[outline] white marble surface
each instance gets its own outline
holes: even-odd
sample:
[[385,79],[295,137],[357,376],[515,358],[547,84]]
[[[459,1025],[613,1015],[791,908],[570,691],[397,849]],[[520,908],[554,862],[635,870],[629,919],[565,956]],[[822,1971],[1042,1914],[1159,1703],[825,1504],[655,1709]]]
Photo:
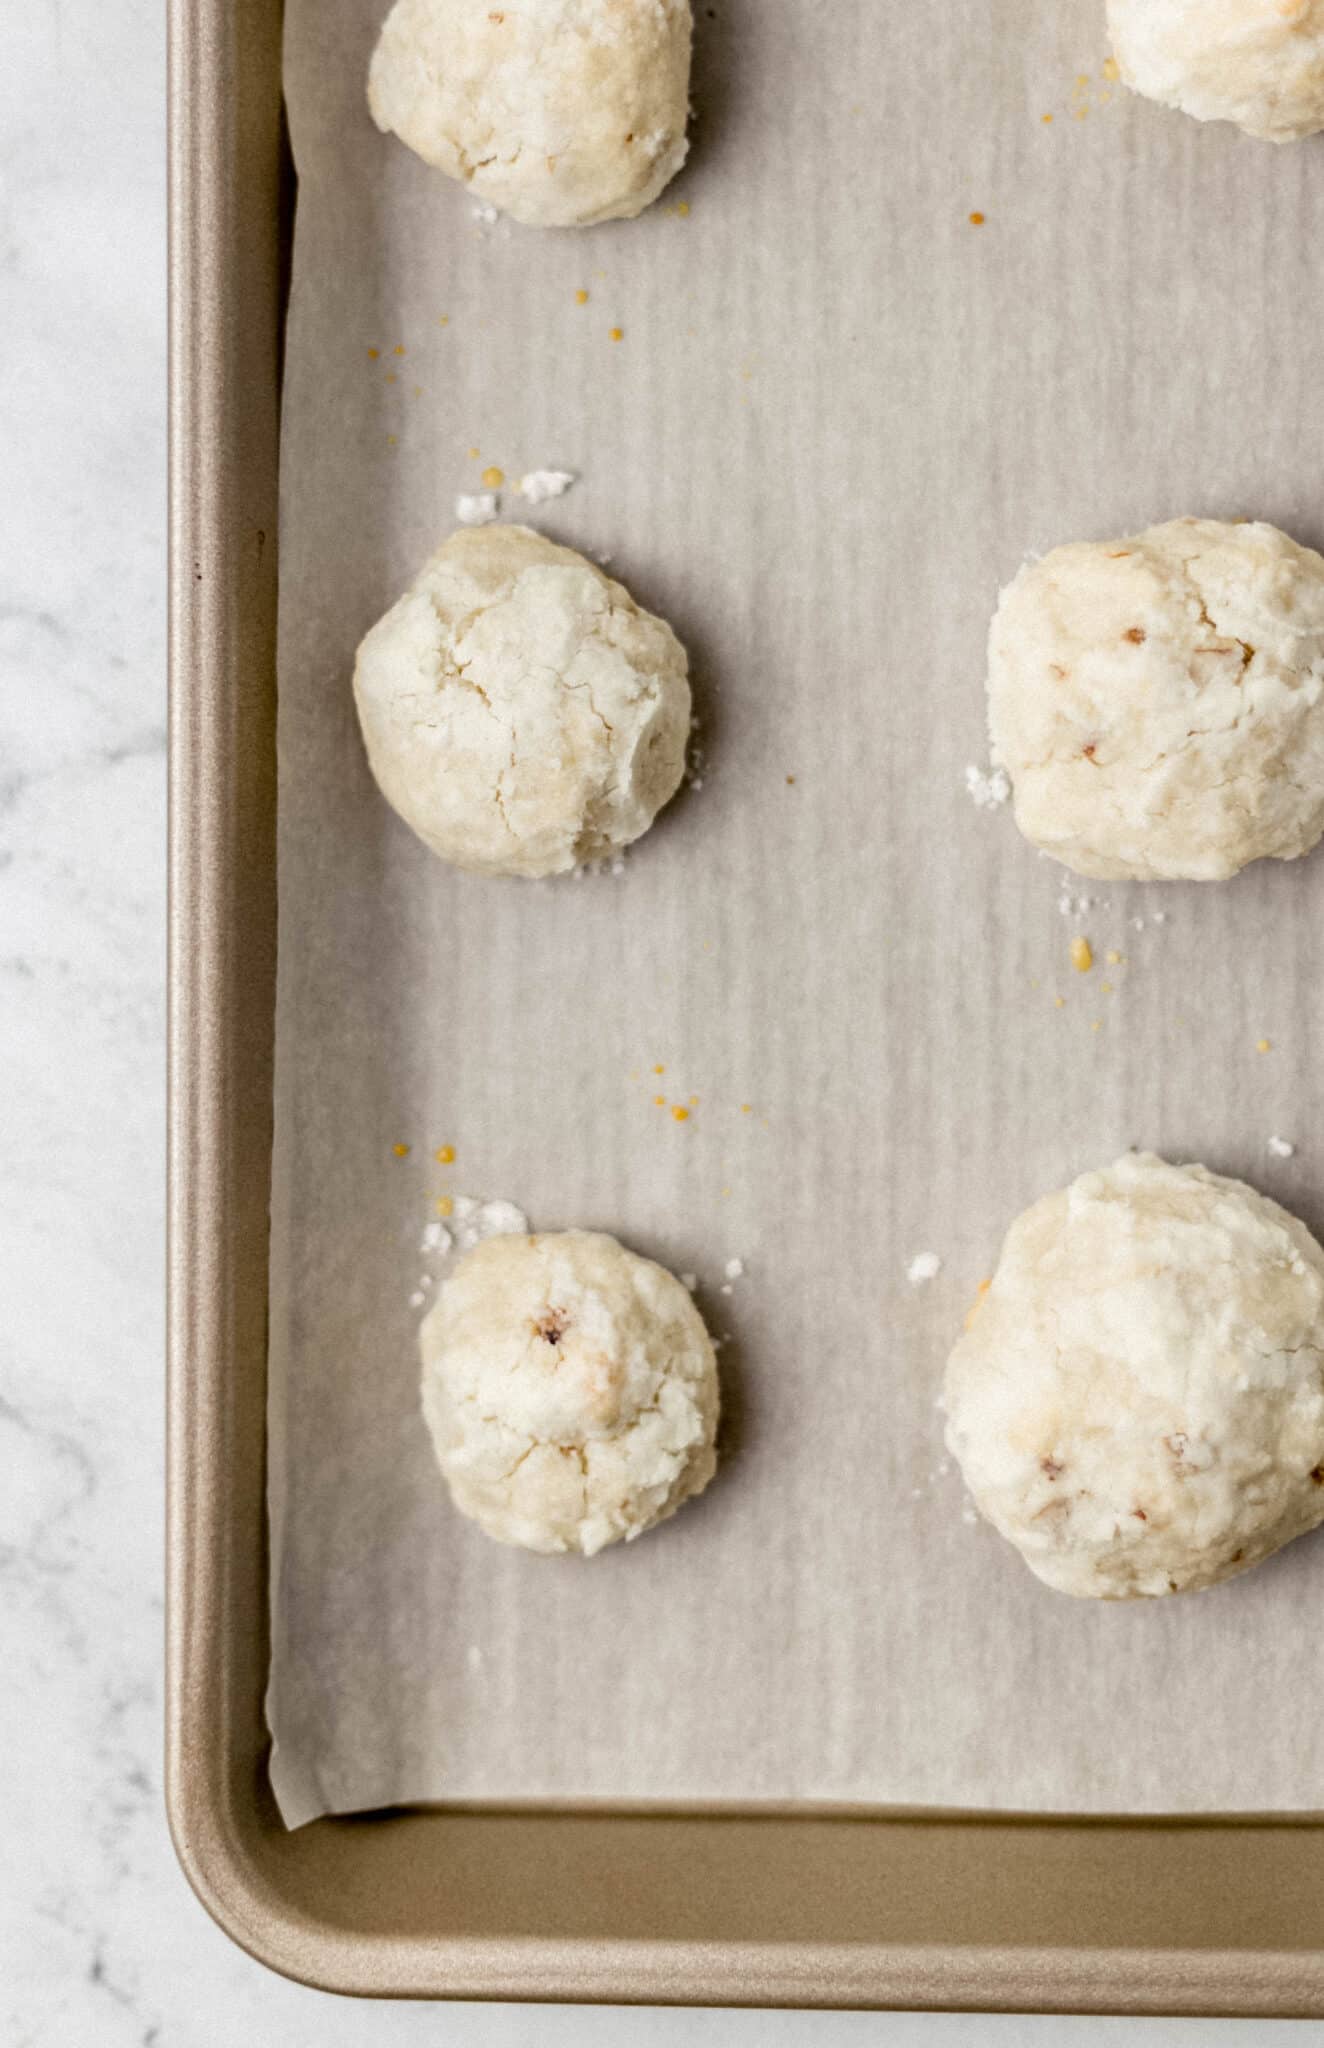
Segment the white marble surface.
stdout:
[[161,1808],[162,985],[164,881],[164,256],[162,0],[14,0],[0,11],[0,1034],[0,1735],[0,2041],[4,2048],[229,2048],[443,2041],[493,2048],[532,2044],[772,2044],[1032,2044],[1273,2043],[1324,2036],[1324,2029],[1202,2024],[424,2008],[338,2003],[272,1978],[233,1949],[192,1899],[172,1859]]

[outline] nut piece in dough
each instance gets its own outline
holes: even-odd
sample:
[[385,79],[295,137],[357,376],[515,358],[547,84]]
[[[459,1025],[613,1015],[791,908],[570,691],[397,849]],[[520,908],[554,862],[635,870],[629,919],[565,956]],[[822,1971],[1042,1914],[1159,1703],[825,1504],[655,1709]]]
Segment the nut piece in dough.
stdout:
[[543,1553],[574,1552],[587,1556],[648,1531],[705,1488],[715,1471],[719,1389],[713,1345],[686,1288],[673,1275],[602,1234],[574,1231],[562,1234],[491,1238],[467,1255],[445,1284],[421,1328],[423,1408],[439,1463],[457,1508],[499,1541]]
[[685,652],[667,624],[637,606],[623,587],[575,552],[520,526],[492,526],[455,532],[427,562],[412,587],[367,635],[359,647],[353,687],[372,771],[387,801],[436,854],[461,868],[492,875],[549,877],[627,846],[646,831],[682,781],[691,707]]
[[1200,120],[1229,120],[1254,137],[1280,143],[1301,139],[1324,129],[1324,0],[1108,0],[1108,22],[1121,77],[1137,92]]
[[1065,545],[1026,565],[1002,594],[989,636],[988,681],[991,751],[1014,785],[1016,823],[1027,838],[1080,875],[1099,878],[1221,879],[1259,858],[1293,859],[1310,851],[1324,830],[1324,559],[1267,524],[1179,519],[1118,541]]
[[425,161],[468,185],[475,196],[525,224],[554,227],[581,226],[637,215],[657,197],[685,161],[692,30],[691,0],[507,0],[395,0],[372,57],[367,97],[378,128],[394,132]]
[[1324,1520],[1324,1253],[1301,1222],[1247,1186],[1204,1169],[1133,1154],[1037,1202],[1011,1226],[993,1279],[950,1358],[946,1376],[947,1441],[977,1506],[1047,1585],[1078,1598],[1126,1599],[1200,1589],[1242,1572]]

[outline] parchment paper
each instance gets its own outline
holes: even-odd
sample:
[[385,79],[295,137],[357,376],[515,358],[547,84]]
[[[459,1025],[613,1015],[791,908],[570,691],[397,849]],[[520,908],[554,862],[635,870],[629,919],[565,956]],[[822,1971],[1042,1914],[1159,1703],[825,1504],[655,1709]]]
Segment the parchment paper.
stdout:
[[[1222,1591],[1136,1607],[1075,1604],[1042,1589],[994,1534],[967,1521],[934,1406],[945,1351],[1010,1219],[1035,1196],[1136,1143],[1242,1175],[1324,1224],[1318,1017],[1324,857],[1211,887],[1092,887],[1088,912],[1059,912],[1064,875],[965,793],[964,766],[984,761],[983,644],[996,591],[1027,552],[1184,513],[1263,516],[1321,544],[1324,147],[1272,148],[1147,107],[1108,82],[1096,0],[880,5],[877,0],[717,0],[699,8],[692,168],[641,221],[573,235],[481,224],[468,197],[370,125],[362,81],[384,0],[289,0],[287,78],[300,191],[286,379],[282,534],[280,980],[271,1373],[274,1781],[286,1820],[407,1800],[823,1801],[1102,1811],[1319,1808],[1323,1759],[1316,1627],[1324,1548],[1312,1539]],[[532,514],[507,491],[504,509],[597,554],[685,638],[693,658],[705,767],[617,876],[509,885],[451,874],[395,821],[369,781],[349,688],[354,646],[452,524],[453,499],[486,466],[577,470],[574,492]],[[502,1551],[448,1509],[417,1408],[419,1236],[447,1190],[517,1200],[539,1227],[598,1226],[700,1280],[699,1301],[725,1346],[726,1464],[707,1496],[658,1534],[584,1564]],[[1081,929],[1101,964],[1082,978],[1066,956]],[[944,1261],[926,1288],[905,1275],[918,1251]]]

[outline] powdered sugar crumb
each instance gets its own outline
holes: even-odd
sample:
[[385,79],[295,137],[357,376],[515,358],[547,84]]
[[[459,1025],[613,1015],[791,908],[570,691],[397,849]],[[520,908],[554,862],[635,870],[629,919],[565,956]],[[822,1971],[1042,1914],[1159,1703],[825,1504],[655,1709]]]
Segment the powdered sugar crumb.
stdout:
[[1278,1135],[1269,1136],[1267,1143],[1269,1152],[1277,1158],[1288,1159],[1294,1156],[1296,1148],[1294,1143]]
[[967,792],[978,809],[999,809],[1011,796],[1011,783],[1004,769],[996,768],[985,771],[973,763],[965,768],[965,784]]
[[494,521],[498,514],[498,500],[495,493],[461,493],[455,499],[455,516],[462,525],[473,527],[485,525]]
[[540,504],[562,497],[577,480],[575,473],[560,470],[543,469],[528,473],[522,478],[518,486],[519,493],[532,504]]
[[907,1279],[914,1288],[928,1283],[937,1276],[941,1269],[942,1261],[935,1252],[920,1252],[912,1258],[907,1268]]

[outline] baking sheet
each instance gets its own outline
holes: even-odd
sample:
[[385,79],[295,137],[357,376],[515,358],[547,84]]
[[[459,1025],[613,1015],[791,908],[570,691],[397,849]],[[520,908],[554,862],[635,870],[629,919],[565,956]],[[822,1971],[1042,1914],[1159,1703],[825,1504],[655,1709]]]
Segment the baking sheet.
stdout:
[[[1111,1812],[1316,1809],[1323,1803],[1312,1609],[1324,1552],[1312,1538],[1230,1587],[1173,1603],[1099,1608],[1051,1596],[964,1507],[933,1408],[945,1350],[1010,1218],[1031,1198],[1136,1142],[1247,1176],[1321,1227],[1320,1076],[1315,1039],[1324,861],[1259,868],[1221,887],[1067,884],[963,786],[983,754],[983,640],[996,591],[1026,552],[1187,512],[1263,516],[1320,545],[1321,146],[1274,149],[1146,107],[1110,81],[1097,5],[880,8],[870,0],[720,0],[697,9],[694,151],[686,174],[640,222],[565,235],[497,225],[368,121],[361,87],[383,0],[287,0],[287,93],[300,186],[288,344],[282,475],[280,950],[271,1360],[274,1783],[285,1819],[422,1800],[834,1801]],[[617,874],[529,886],[453,875],[409,836],[373,790],[348,687],[355,644],[452,524],[453,502],[487,464],[579,472],[567,498],[513,515],[600,556],[691,648],[703,771]],[[654,1536],[586,1563],[503,1552],[448,1510],[418,1411],[415,1339],[423,1231],[445,1193],[512,1198],[542,1227],[599,1226],[700,1281],[699,1302],[725,1343],[726,1464],[707,1496]],[[1066,947],[1083,929],[1101,966],[1076,976]],[[944,1262],[926,1287],[906,1279],[920,1251]]]

